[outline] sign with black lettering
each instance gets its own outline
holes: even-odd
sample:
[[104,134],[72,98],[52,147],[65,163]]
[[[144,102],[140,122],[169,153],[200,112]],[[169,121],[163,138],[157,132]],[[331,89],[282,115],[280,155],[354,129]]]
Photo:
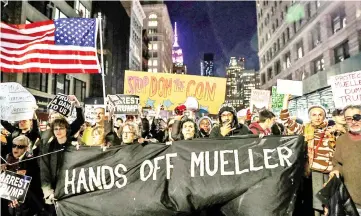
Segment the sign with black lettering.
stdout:
[[115,95],[108,95],[108,99],[109,103],[108,105],[109,109],[110,112],[114,114],[121,114],[136,115],[138,114],[139,102],[139,96],[135,95],[125,95],[117,94]]
[[187,216],[202,211],[215,211],[216,209],[230,213],[226,215],[241,215],[245,216],[264,215],[292,215],[304,169],[304,158],[303,137],[293,136],[286,137],[246,138],[235,137],[220,139],[202,139],[175,142],[171,145],[160,144],[116,146],[111,147],[104,152],[92,147],[84,147],[77,150],[72,146],[64,154],[64,162],[59,172],[55,192],[58,206],[56,215],[98,215],[100,211],[105,215],[119,215],[120,208],[123,215],[139,216],[144,215],[176,215],[180,213]]
[[68,117],[71,113],[73,108],[72,105],[69,100],[68,96],[60,93],[58,93],[53,100],[49,103],[48,108],[53,110],[63,115]]
[[0,173],[0,197],[9,200],[16,200],[22,204],[25,200],[26,195],[29,188],[30,184],[32,178],[30,176],[26,176],[18,174],[13,172],[7,171]]

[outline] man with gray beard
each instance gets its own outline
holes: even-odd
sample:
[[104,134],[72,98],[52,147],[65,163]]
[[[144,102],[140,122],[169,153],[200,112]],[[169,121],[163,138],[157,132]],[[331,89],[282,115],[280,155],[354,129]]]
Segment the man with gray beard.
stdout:
[[330,174],[330,179],[335,175],[338,177],[342,176],[345,184],[349,192],[352,199],[356,205],[359,214],[361,214],[361,147],[361,106],[347,106],[344,110],[344,114],[347,125],[348,132],[340,137],[336,141],[336,147],[335,154],[333,158],[333,170]]

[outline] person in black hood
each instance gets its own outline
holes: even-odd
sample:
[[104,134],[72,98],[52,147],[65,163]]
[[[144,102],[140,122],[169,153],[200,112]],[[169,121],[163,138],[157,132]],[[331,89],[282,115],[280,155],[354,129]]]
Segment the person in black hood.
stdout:
[[236,115],[236,111],[232,105],[224,103],[221,107],[218,113],[219,119],[219,125],[215,126],[211,131],[210,136],[210,138],[224,137],[226,136],[243,135],[252,134],[252,133],[246,125],[238,123],[237,117]]

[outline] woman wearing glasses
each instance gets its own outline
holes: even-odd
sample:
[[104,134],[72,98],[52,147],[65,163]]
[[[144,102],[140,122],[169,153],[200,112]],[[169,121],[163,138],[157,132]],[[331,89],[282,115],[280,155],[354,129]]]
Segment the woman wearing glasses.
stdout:
[[5,169],[19,174],[28,176],[32,177],[32,179],[26,197],[25,202],[20,204],[17,200],[15,200],[9,203],[9,215],[34,215],[39,214],[42,210],[44,206],[43,199],[43,194],[41,189],[40,176],[40,170],[36,160],[28,160],[32,158],[27,151],[30,146],[30,140],[25,135],[21,135],[13,139],[12,148],[12,152],[6,156],[7,163],[8,165],[2,167],[3,171]]
[[[43,154],[53,152],[57,152],[47,155],[40,158],[41,182],[41,187],[43,191],[46,204],[51,205],[53,204],[55,199],[54,194],[56,184],[57,180],[57,175],[58,169],[62,166],[63,160],[63,156],[65,151],[71,144],[71,140],[69,132],[70,126],[66,119],[63,118],[59,119],[55,119],[51,126],[51,130],[53,135],[48,142],[47,148],[45,148]],[[49,210],[55,214],[55,210],[52,205]]]

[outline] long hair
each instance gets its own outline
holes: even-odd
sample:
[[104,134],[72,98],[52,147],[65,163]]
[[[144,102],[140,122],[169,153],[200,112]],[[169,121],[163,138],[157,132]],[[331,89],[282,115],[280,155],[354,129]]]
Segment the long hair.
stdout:
[[51,125],[51,128],[52,134],[55,138],[54,129],[56,126],[65,127],[67,132],[67,136],[71,135],[70,134],[70,126],[68,122],[65,118],[58,118],[60,119],[55,119]]
[[186,119],[181,122],[179,136],[180,140],[184,140],[184,137],[182,132],[183,126],[185,123],[189,122],[193,123],[194,127],[194,132],[193,139],[196,138],[198,138],[199,133],[197,124],[192,120],[192,119],[188,118]]

